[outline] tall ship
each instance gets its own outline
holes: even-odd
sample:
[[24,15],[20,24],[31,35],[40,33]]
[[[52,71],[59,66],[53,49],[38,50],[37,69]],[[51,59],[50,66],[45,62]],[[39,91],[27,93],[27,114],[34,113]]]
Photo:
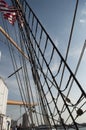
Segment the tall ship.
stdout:
[[[85,79],[86,63],[85,57],[86,59],[86,42],[84,38],[84,43],[80,44],[74,44],[77,49],[73,50],[71,43],[74,42],[73,38],[74,32],[77,16],[78,11],[82,6],[82,2],[80,0],[76,0],[70,7],[70,3],[68,9],[73,7],[71,19],[70,33],[67,35],[68,40],[67,45],[64,40],[64,45],[62,45],[62,51],[53,38],[51,38],[49,34],[42,24],[39,19],[36,15],[36,13],[29,4],[31,2],[28,0],[0,0],[0,130],[20,129],[21,130],[72,130],[70,129],[79,130],[84,130],[86,127],[86,83]],[[67,10],[64,6],[67,1],[63,0],[57,0],[58,4],[58,8],[63,7],[65,12]],[[83,24],[83,29],[85,26],[85,20],[80,19],[79,23]],[[82,11],[83,15],[85,15],[86,11]],[[56,19],[51,18],[52,21],[55,21]],[[75,59],[74,54],[78,54]],[[80,37],[75,36],[77,40]],[[38,6],[41,4],[36,2]],[[62,1],[62,5],[61,7],[60,2]],[[53,14],[49,14],[50,17]],[[62,34],[64,30],[61,30]],[[77,50],[79,46],[79,51]],[[78,33],[82,33],[78,31]]]

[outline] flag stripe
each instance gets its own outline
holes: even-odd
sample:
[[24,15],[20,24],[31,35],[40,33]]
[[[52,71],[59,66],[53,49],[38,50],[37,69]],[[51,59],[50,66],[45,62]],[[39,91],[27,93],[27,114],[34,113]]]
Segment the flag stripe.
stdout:
[[14,23],[16,20],[16,13],[14,12],[12,13],[6,13],[4,14],[4,18],[8,20],[11,24],[15,24]]
[[0,10],[2,13],[5,19],[6,19],[12,24],[14,24],[15,20],[16,22],[17,17],[18,19],[22,26],[23,26],[24,20],[23,22],[22,13],[13,6],[8,6],[8,5],[4,0],[0,0]]
[[0,7],[0,11],[5,12],[17,12],[17,10],[15,9],[11,9],[8,7]]
[[0,0],[0,10],[3,14],[4,18],[8,20],[11,24],[15,24],[14,23],[16,20],[17,13],[17,9],[16,9],[12,6],[8,6],[8,5],[4,0]]
[[0,7],[8,7],[8,5],[5,1],[1,0],[0,1]]

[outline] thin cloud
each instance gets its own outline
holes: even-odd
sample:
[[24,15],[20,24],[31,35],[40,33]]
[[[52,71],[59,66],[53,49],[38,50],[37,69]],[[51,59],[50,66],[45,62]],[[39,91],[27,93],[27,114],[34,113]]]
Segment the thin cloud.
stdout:
[[86,15],[86,10],[82,10],[81,14],[82,12],[82,15]]
[[76,48],[78,49],[74,48],[70,50],[69,55],[71,57],[78,57],[76,56],[80,55],[80,51],[81,53],[80,48]]
[[80,19],[80,21],[79,22],[83,24],[86,23],[86,20],[84,19]]
[[54,42],[57,48],[59,45],[59,43],[57,39],[55,39]]
[[82,24],[85,24],[86,22],[86,18],[85,20],[86,16],[86,3],[85,1],[85,5],[81,11],[81,16],[80,14],[81,18],[79,22]]
[[[76,57],[80,56],[82,50],[79,48],[81,48],[83,47],[80,47],[76,48],[71,49],[70,53],[69,51],[69,57],[78,58]],[[85,61],[86,61],[86,56],[85,58],[86,52],[86,48],[84,51],[82,60]]]
[[54,63],[51,68],[52,73],[53,72],[56,72],[57,71],[59,66],[58,63]]
[[1,59],[1,50],[0,52],[0,61]]

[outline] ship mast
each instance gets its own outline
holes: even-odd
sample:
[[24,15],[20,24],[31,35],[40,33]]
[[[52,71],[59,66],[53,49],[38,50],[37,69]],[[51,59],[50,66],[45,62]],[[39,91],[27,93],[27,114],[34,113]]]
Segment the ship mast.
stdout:
[[5,33],[7,32],[0,26],[0,32],[2,32],[2,33],[10,42],[15,48],[16,46],[16,48],[25,58],[29,60],[28,56],[24,53],[18,45],[8,34],[9,33]]

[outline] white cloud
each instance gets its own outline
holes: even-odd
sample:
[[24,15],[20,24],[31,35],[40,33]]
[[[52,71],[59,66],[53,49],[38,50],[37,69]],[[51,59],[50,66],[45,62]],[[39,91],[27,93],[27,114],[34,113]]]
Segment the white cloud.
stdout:
[[83,24],[86,23],[86,20],[84,19],[80,19],[80,21],[79,22]]
[[[86,23],[86,18],[85,20],[86,16],[86,7],[85,5],[81,11],[80,17],[81,17],[79,21],[79,22],[83,24]],[[86,6],[86,1],[85,4]]]
[[56,72],[57,71],[59,66],[58,63],[54,63],[51,68],[52,73],[53,72]]
[[82,10],[82,15],[86,15],[86,10]]
[[72,48],[69,53],[69,56],[72,57],[78,57],[76,56],[80,55],[81,50],[79,49],[81,48]]
[[1,50],[0,52],[0,61],[1,59]]
[[54,42],[57,48],[59,45],[59,43],[57,39],[55,39]]
[[[78,48],[72,48],[69,53],[69,57],[71,57],[76,58],[80,56],[82,49],[80,48],[83,48],[79,46]],[[82,59],[84,63],[85,61],[86,63],[86,50],[85,48]]]

